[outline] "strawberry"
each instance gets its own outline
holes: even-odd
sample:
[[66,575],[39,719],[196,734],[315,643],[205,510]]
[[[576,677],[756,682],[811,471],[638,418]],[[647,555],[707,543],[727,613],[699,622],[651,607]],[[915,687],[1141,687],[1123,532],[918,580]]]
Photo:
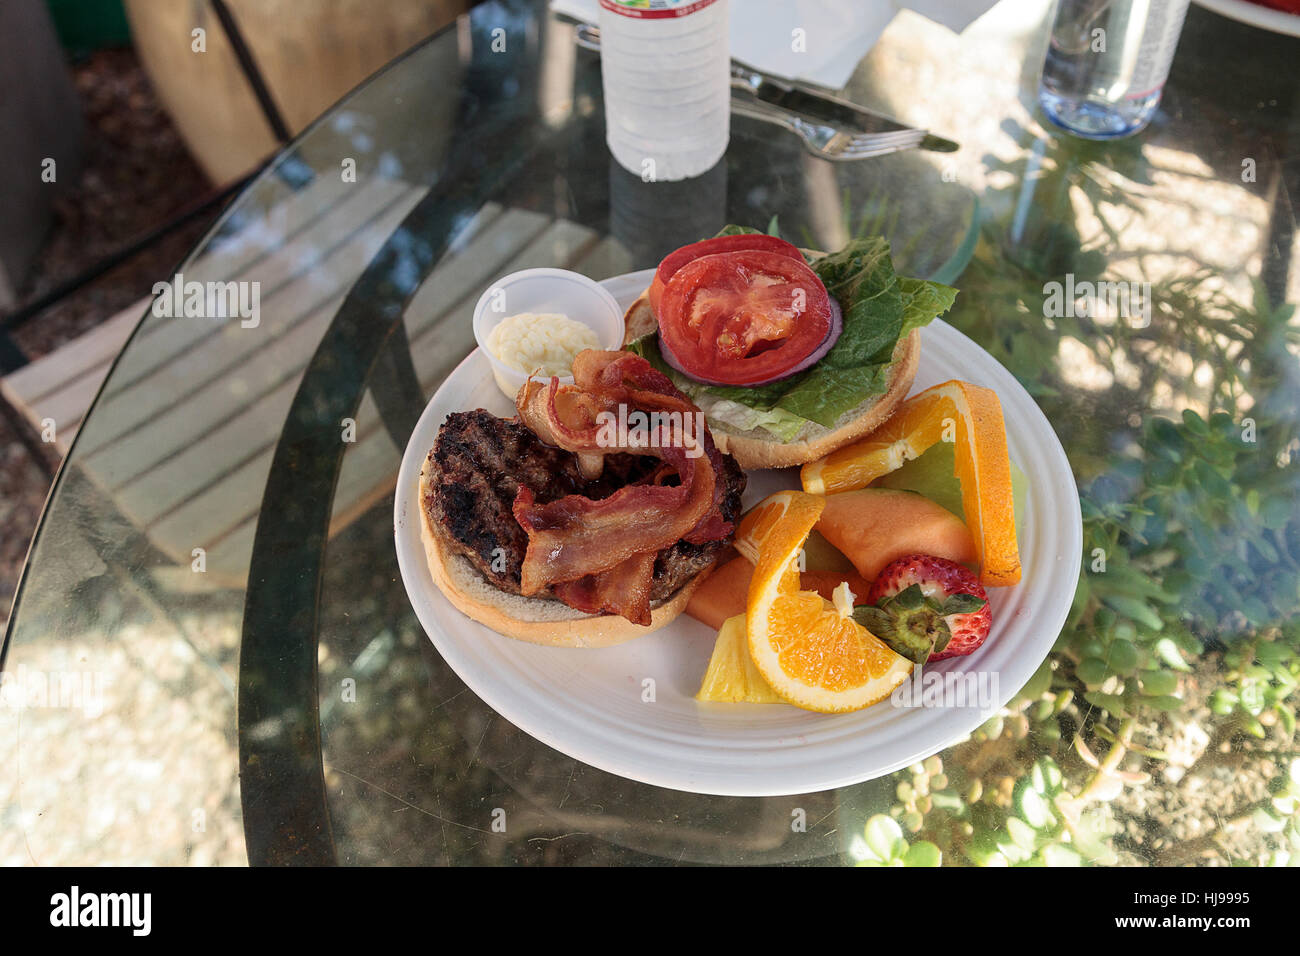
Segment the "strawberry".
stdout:
[[854,608],[854,618],[899,654],[917,663],[931,662],[969,654],[979,647],[988,636],[992,620],[986,592],[973,572],[950,560],[916,553],[897,560],[885,567],[874,581],[867,597],[868,604]]

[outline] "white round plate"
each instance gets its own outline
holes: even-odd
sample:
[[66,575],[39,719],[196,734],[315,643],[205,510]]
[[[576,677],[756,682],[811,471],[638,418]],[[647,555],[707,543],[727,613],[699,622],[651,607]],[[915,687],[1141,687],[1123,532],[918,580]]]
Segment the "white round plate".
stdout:
[[[1016,587],[989,590],[994,622],[989,639],[975,654],[926,667],[923,672],[975,674],[965,685],[982,690],[966,707],[897,706],[888,700],[853,714],[821,715],[786,705],[700,703],[694,699],[712,651],[714,631],[685,615],[653,634],[605,649],[546,648],[502,637],[456,611],[431,581],[421,540],[418,482],[421,466],[448,413],[481,407],[506,417],[514,411],[493,382],[486,359],[475,351],[453,371],[431,400],[415,428],[402,461],[395,502],[395,542],[403,580],[417,616],[442,657],[473,691],[508,721],[556,750],[603,770],[641,782],[684,791],[733,796],[767,796],[809,793],[860,782],[897,770],[938,751],[972,731],[1023,687],[1050,651],[1071,606],[1081,563],[1082,535],[1079,499],[1069,462],[1049,422],[1017,381],[978,345],[938,319],[925,329],[916,391],[955,377],[992,388],[1002,400],[1010,454],[1030,479],[1019,545],[1024,577]],[[779,488],[798,487],[797,470],[752,472],[743,502],[747,508]],[[648,284],[653,269],[603,282],[625,309]]]
[[1242,0],[1194,0],[1198,5],[1226,17],[1279,34],[1294,36],[1300,36],[1300,16],[1291,13]]

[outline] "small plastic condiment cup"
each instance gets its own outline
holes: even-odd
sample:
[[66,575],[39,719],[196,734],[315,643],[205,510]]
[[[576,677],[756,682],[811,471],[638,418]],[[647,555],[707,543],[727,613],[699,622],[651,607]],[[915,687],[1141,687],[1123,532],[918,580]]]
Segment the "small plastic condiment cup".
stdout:
[[[485,290],[476,304],[473,320],[473,331],[477,343],[491,365],[496,383],[512,402],[529,375],[508,365],[491,352],[488,346],[489,335],[501,321],[522,313],[546,314],[559,313],[594,330],[602,350],[621,350],[624,333],[623,311],[614,298],[603,286],[582,274],[555,268],[534,268],[513,273],[496,280]],[[572,374],[560,378],[561,383],[572,383]]]

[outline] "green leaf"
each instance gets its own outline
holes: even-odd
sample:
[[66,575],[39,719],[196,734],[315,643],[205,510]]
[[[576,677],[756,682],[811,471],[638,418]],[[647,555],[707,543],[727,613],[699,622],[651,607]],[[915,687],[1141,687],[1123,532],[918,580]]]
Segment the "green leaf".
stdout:
[[1036,830],[1041,830],[1056,822],[1052,815],[1048,806],[1039,793],[1030,786],[1023,786],[1019,795],[1019,808],[1027,823]]
[[1154,646],[1155,653],[1165,664],[1179,671],[1190,671],[1191,667],[1185,661],[1176,643],[1169,638],[1165,637],[1158,640]]
[[1262,665],[1275,673],[1293,659],[1293,653],[1289,647],[1282,643],[1270,641],[1262,641],[1255,647],[1255,659]]
[[942,853],[936,845],[927,841],[921,841],[910,846],[903,858],[905,866],[912,867],[940,867],[942,860]]
[[1261,522],[1268,530],[1278,530],[1285,527],[1295,513],[1295,501],[1275,496],[1263,502],[1260,511]]
[[1037,839],[1037,833],[1029,824],[1017,817],[1007,817],[1006,826],[1007,832],[1018,847],[1030,853],[1034,851]]
[[1240,704],[1247,713],[1253,716],[1257,716],[1264,710],[1265,702],[1264,687],[1258,683],[1252,682],[1243,685],[1240,690]]
[[1119,613],[1124,615],[1136,622],[1156,631],[1163,629],[1164,622],[1150,607],[1145,601],[1128,595],[1108,593],[1102,597],[1103,602]]
[[1100,685],[1104,680],[1108,673],[1105,660],[1093,657],[1083,658],[1076,667],[1076,676],[1087,685]]
[[1213,691],[1209,700],[1209,706],[1213,713],[1220,715],[1230,714],[1236,707],[1239,701],[1238,696],[1233,692],[1224,688],[1218,688]]
[[1183,420],[1189,431],[1195,435],[1201,436],[1205,436],[1209,434],[1209,428],[1206,422],[1202,419],[1198,413],[1191,409],[1185,409],[1182,414]]
[[1085,700],[1091,704],[1106,711],[1116,717],[1124,717],[1129,715],[1127,706],[1122,698],[1115,695],[1102,693],[1098,691],[1090,691],[1084,694]]
[[1247,491],[1245,498],[1245,503],[1249,513],[1252,516],[1257,516],[1260,509],[1260,495],[1257,489],[1253,488]]
[[1005,838],[997,843],[997,849],[1010,865],[1021,865],[1031,857],[1033,850],[1022,847],[1010,838]]
[[1082,856],[1072,848],[1059,844],[1049,844],[1041,852],[1044,862],[1048,867],[1078,867],[1083,865]]
[[878,860],[887,862],[901,856],[907,848],[901,829],[891,817],[883,814],[876,814],[867,821],[864,828],[864,837],[868,847]]
[[[886,364],[874,364],[844,368],[831,367],[827,364],[819,364],[800,376],[800,381],[779,398],[775,405],[786,412],[829,428],[835,425],[838,419],[871,396],[883,394],[888,388],[890,366]],[[828,363],[829,355],[822,363]]]
[[919,584],[913,584],[894,595],[886,599],[886,605],[904,611],[910,611],[919,609],[926,605],[927,601],[925,594]]
[[1062,783],[1062,776],[1058,765],[1049,757],[1044,757],[1036,761],[1031,770],[1031,783],[1034,789],[1043,796],[1049,796],[1059,791]]
[[1131,675],[1136,668],[1138,661],[1137,651],[1133,644],[1125,640],[1116,640],[1111,643],[1109,662],[1110,668],[1116,673],[1123,675]]
[[715,238],[724,236],[746,234],[761,234],[760,230],[753,228],[732,224],[728,224],[716,234]]
[[743,404],[722,399],[711,400],[706,396],[693,395],[691,391],[678,384],[682,391],[694,400],[707,415],[710,422],[722,424],[739,433],[761,428],[785,442],[792,440],[808,425],[808,420],[778,407],[767,408],[747,406]]
[[1142,694],[1149,696],[1161,696],[1172,695],[1177,688],[1178,682],[1178,677],[1176,673],[1160,670],[1162,671],[1144,671],[1139,674]]
[[888,240],[880,235],[851,240],[844,248],[819,258],[812,268],[829,292],[843,303],[847,301],[862,301],[871,297],[887,297],[891,291],[898,297],[901,309],[901,295],[897,289],[897,276],[893,267]]
[[[764,405],[762,389],[728,388],[704,385],[689,379],[669,366],[662,358],[656,333],[651,333],[629,344],[627,349],[645,358],[659,371],[669,377],[674,385],[701,407],[711,423],[720,423],[737,432],[761,429],[784,441],[790,441],[809,424],[809,420],[781,408]],[[780,389],[772,395],[773,402],[781,397]]]
[[892,629],[893,621],[887,611],[871,605],[860,605],[853,609],[852,615],[855,620],[875,636],[883,639],[882,635]]
[[921,327],[948,311],[955,302],[957,290],[948,286],[929,281],[899,276],[899,285],[903,303],[902,326],[900,332],[900,337],[909,333],[915,328]]

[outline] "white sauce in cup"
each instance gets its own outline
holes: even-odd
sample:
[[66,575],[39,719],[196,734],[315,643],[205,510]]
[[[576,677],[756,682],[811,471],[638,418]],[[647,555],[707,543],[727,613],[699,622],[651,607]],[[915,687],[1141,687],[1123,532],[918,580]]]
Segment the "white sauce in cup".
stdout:
[[601,349],[600,339],[595,330],[560,313],[535,313],[525,312],[504,319],[493,328],[487,337],[486,348],[503,364],[526,375],[537,373],[543,377],[570,375],[573,359],[584,349]]

